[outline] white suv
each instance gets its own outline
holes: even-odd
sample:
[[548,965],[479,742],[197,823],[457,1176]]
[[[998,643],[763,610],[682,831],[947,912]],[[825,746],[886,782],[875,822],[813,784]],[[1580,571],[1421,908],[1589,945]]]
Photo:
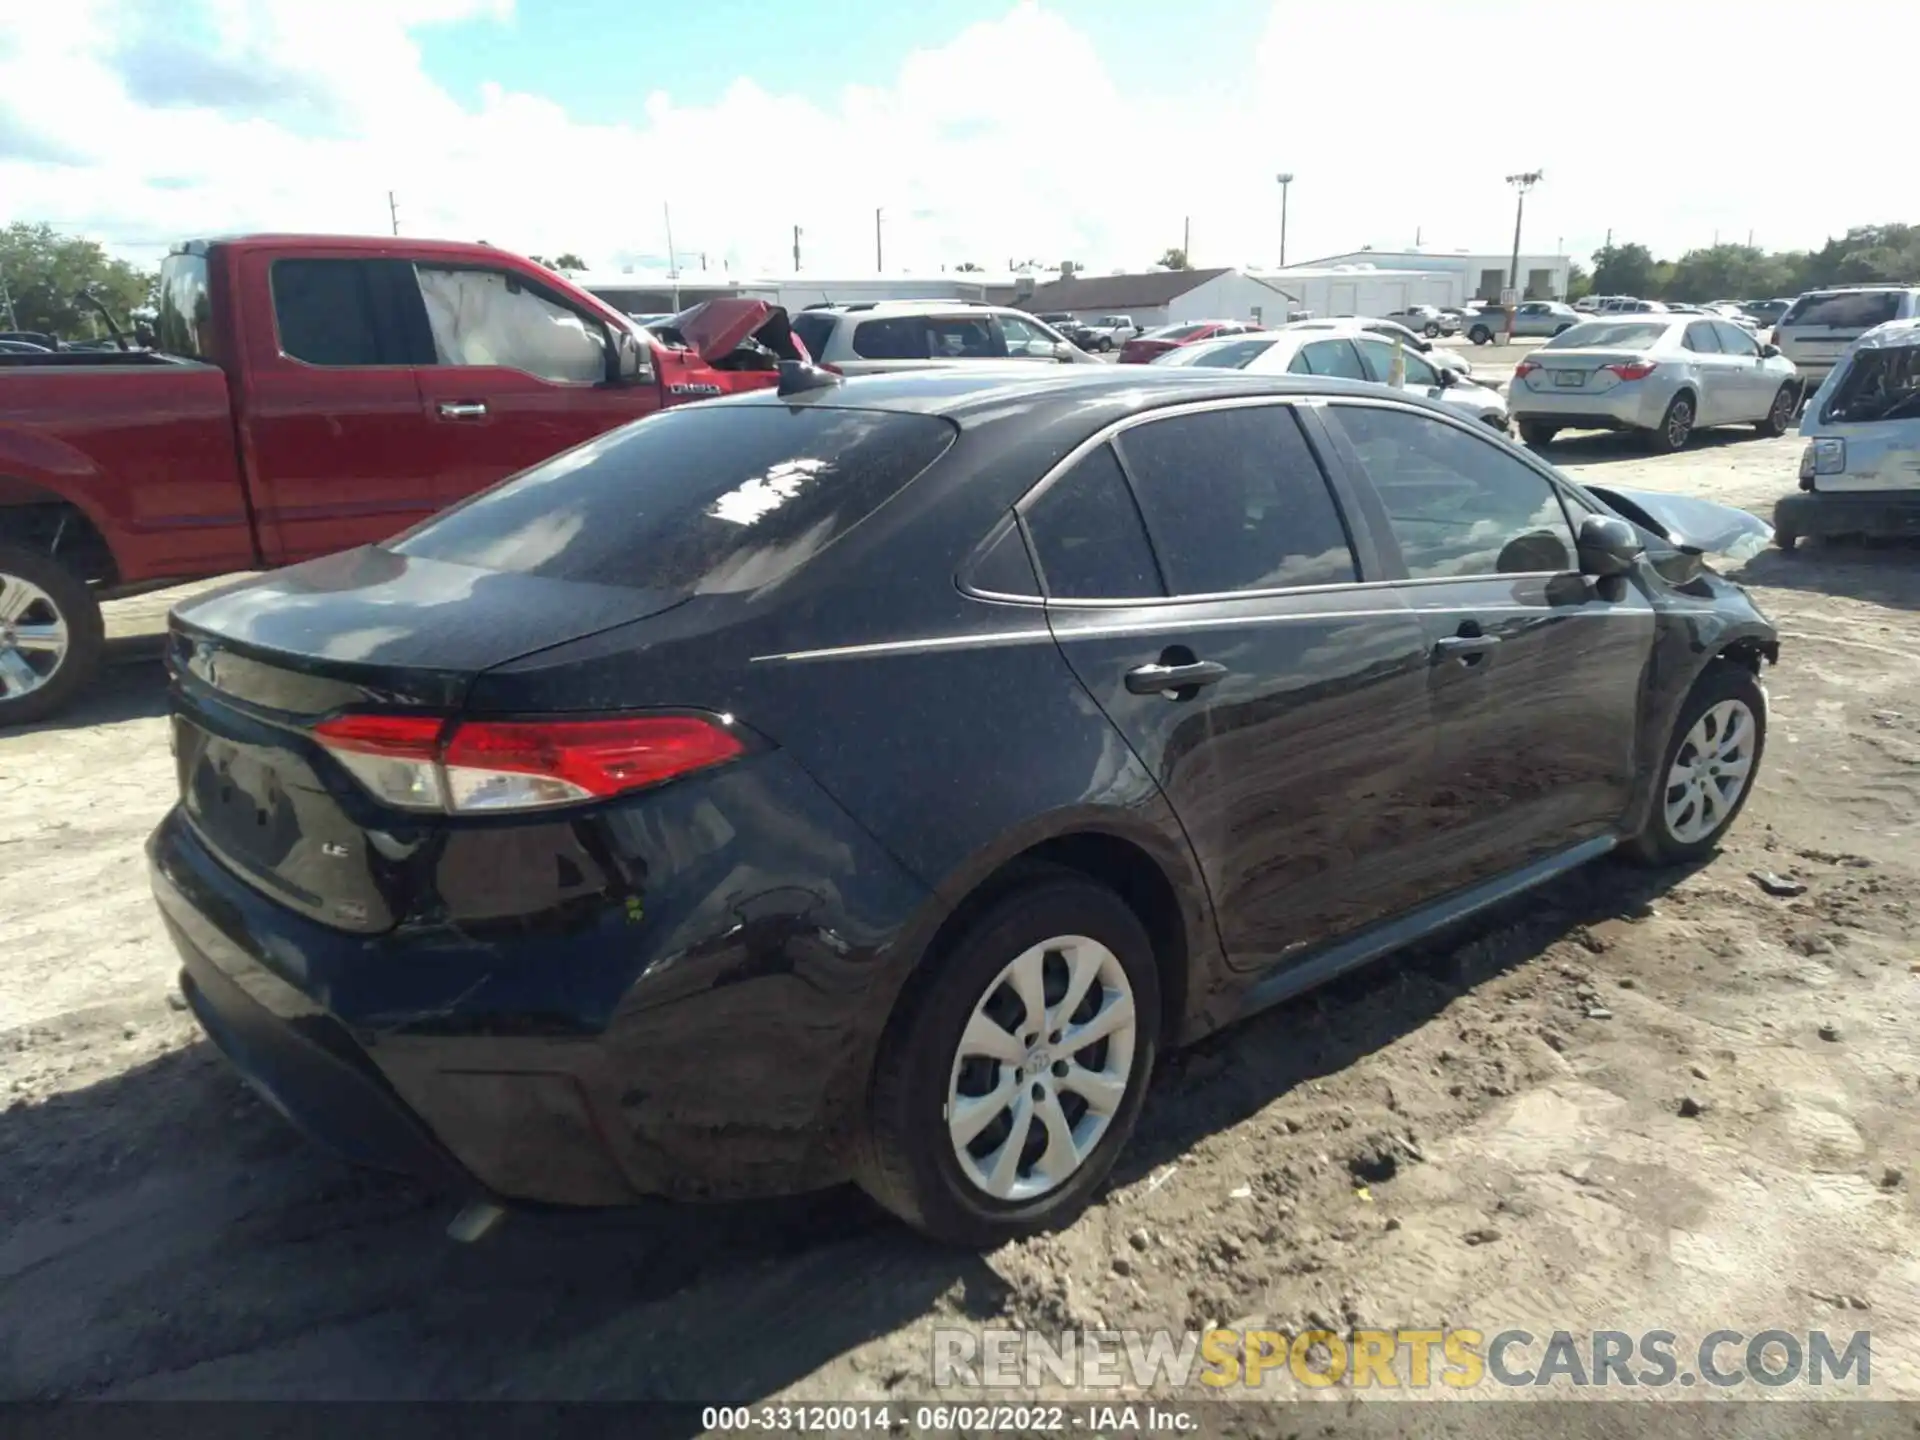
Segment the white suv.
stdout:
[[1032,361],[1044,363],[1095,363],[1094,358],[1033,316],[1013,309],[963,301],[930,300],[922,301],[887,301],[809,308],[791,316],[791,324],[816,362],[843,374],[858,375],[980,361]]
[[1920,313],[1920,286],[1875,285],[1832,288],[1808,292],[1798,297],[1776,323],[1773,343],[1797,366],[1810,395],[1856,339],[1882,323],[1913,318]]

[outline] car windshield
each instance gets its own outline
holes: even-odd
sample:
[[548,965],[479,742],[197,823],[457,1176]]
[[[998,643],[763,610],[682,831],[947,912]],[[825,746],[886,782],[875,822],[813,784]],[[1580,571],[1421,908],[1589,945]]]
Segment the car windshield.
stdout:
[[1180,348],[1157,359],[1154,363],[1175,366],[1241,369],[1276,343],[1271,337],[1229,340]]
[[1823,422],[1870,422],[1920,417],[1920,344],[1906,346],[1857,350],[1822,413]]
[[944,452],[955,432],[948,422],[930,416],[832,408],[717,405],[671,409],[562,453],[425,522],[389,545],[400,554],[498,571],[655,591],[675,597],[752,590],[773,582],[812,558],[893,496]]
[[1645,348],[1658,342],[1669,327],[1664,323],[1617,321],[1588,321],[1573,326],[1546,341],[1542,349],[1563,349],[1604,347]]
[[1795,301],[1780,322],[1786,326],[1819,326],[1844,329],[1865,330],[1897,318],[1899,313],[1900,292],[1888,290],[1803,295]]

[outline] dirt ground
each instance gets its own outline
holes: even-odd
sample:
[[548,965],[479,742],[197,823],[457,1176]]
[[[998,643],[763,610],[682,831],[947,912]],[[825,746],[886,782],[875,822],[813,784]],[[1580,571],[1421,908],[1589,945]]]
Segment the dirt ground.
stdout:
[[[700,1402],[927,1398],[931,1332],[938,1326],[1461,1326],[1497,1330],[1872,1330],[1872,1397],[1920,1398],[1920,1234],[1912,1192],[1920,1116],[1915,905],[1920,886],[1920,550],[1817,547],[1758,557],[1740,572],[1787,635],[1771,687],[1773,735],[1757,793],[1720,858],[1693,873],[1652,875],[1605,862],[1512,907],[1462,940],[1391,960],[1169,1061],[1112,1191],[1069,1231],[973,1258],[921,1244],[845,1190],[767,1206],[518,1216],[473,1248],[444,1241],[449,1202],[317,1155],[240,1085],[183,1013],[144,877],[141,843],[173,792],[155,635],[168,595],[115,607],[112,670],[85,707],[60,723],[0,736],[0,1397],[675,1398]],[[1570,440],[1553,457],[1577,475],[1719,497],[1763,512],[1792,484],[1800,441],[1702,435],[1685,455],[1651,460],[1615,437]],[[1797,898],[1766,893],[1755,870],[1805,884]]]

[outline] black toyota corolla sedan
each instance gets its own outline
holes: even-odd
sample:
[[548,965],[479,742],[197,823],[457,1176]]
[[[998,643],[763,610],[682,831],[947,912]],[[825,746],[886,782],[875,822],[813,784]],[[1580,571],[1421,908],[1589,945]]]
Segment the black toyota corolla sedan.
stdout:
[[1777,657],[1775,630],[1647,495],[1587,490],[1475,423],[1415,398],[1337,380],[1159,369],[953,370],[848,380],[791,365],[777,390],[662,412],[550,460],[389,541],[255,579],[180,606],[168,637],[180,800],[150,840],[153,881],[198,1021],[243,1074],[298,1125],[354,1161],[427,1175],[488,1199],[610,1205],[648,1195],[726,1198],[856,1181],[924,1232],[974,1246],[1067,1221],[1089,1200],[1128,1139],[1158,1055],[1618,847],[1657,863],[1709,852],[1749,795],[1766,735],[1761,666]]

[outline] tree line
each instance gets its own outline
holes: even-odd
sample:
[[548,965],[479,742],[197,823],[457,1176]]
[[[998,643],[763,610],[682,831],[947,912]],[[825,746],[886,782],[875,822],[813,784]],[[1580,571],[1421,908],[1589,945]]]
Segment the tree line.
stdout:
[[93,308],[77,298],[83,290],[96,296],[123,329],[130,329],[128,316],[136,309],[153,305],[158,274],[110,256],[93,240],[58,234],[50,226],[17,222],[0,229],[0,329],[51,334],[64,339],[92,338],[106,333]]
[[1575,265],[1568,299],[1595,294],[1693,302],[1791,297],[1809,290],[1839,285],[1883,283],[1920,284],[1920,225],[1855,226],[1817,250],[1769,251],[1743,244],[1721,244],[1687,251],[1677,260],[1656,260],[1646,246],[1630,243],[1604,246],[1594,253],[1592,274]]

